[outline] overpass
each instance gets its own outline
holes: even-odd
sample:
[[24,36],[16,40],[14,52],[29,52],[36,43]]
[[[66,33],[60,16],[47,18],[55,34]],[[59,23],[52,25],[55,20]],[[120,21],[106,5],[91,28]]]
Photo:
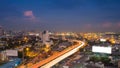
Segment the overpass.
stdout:
[[84,46],[84,42],[75,40],[73,41],[78,42],[76,44],[69,47],[61,52],[57,54],[55,54],[46,59],[39,62],[35,64],[28,68],[50,68],[56,64],[57,63],[68,57],[78,51],[79,49],[80,48]]

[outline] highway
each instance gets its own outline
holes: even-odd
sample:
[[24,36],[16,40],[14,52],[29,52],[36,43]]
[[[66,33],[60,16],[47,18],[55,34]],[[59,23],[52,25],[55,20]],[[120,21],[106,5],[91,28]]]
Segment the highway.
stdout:
[[68,57],[78,51],[79,49],[80,48],[84,46],[84,42],[76,40],[73,40],[78,43],[76,44],[71,46],[57,54],[55,54],[46,59],[39,62],[28,68],[50,68],[56,64],[57,63]]

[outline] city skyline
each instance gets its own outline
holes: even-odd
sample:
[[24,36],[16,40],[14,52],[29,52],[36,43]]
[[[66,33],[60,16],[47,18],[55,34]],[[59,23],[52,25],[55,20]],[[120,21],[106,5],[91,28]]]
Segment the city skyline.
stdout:
[[13,30],[44,30],[63,31],[68,31],[87,32],[101,32],[108,31],[119,32],[120,26],[120,13],[119,15],[120,9],[120,1],[118,0],[35,0],[37,1],[31,0],[22,0],[18,1],[14,0],[1,0],[0,3],[0,25],[4,27],[2,28]]

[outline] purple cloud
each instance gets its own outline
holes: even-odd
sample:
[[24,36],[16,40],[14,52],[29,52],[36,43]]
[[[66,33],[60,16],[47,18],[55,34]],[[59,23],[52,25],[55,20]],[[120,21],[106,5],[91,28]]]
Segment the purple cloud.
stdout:
[[116,24],[118,25],[116,26],[120,27],[120,22]]
[[35,17],[32,11],[25,11],[24,14],[25,17],[31,20],[35,19]]
[[101,25],[105,28],[108,28],[112,26],[112,23],[108,22],[106,22]]
[[84,27],[88,29],[91,29],[93,27],[92,24],[84,24]]

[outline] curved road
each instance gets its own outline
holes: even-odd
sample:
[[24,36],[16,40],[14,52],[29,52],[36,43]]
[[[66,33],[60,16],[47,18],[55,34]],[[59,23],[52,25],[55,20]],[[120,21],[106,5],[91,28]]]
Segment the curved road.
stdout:
[[79,49],[80,48],[84,46],[84,42],[76,40],[72,40],[78,43],[76,43],[76,44],[69,47],[58,54],[55,54],[44,60],[37,63],[30,67],[28,68],[40,68],[38,67],[43,68],[49,68],[56,64],[57,63],[68,57],[78,51]]

